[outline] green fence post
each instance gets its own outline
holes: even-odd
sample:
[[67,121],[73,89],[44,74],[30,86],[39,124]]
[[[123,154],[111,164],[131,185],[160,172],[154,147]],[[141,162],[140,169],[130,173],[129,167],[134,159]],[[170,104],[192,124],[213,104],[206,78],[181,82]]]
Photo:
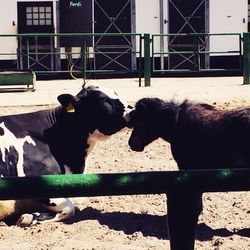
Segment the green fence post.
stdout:
[[151,65],[150,48],[150,34],[146,33],[148,34],[144,34],[144,76],[145,86],[150,86],[151,76]]
[[[83,87],[84,87],[86,83],[87,73],[86,75],[87,64],[86,66],[87,62],[87,50],[86,41],[84,44],[83,57],[84,55],[83,61],[83,65],[84,63],[83,68]],[[82,51],[81,52],[82,54]]]
[[244,33],[243,36],[243,84],[249,84],[250,82],[250,33]]
[[200,69],[200,56],[199,52],[200,54],[199,47],[199,39],[198,35],[194,34],[194,71],[199,71]]

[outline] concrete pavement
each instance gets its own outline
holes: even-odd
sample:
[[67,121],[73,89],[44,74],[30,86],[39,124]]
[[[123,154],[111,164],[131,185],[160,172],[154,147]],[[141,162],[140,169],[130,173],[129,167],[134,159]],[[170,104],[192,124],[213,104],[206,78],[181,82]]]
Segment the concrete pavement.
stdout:
[[[172,99],[181,100],[188,98],[195,101],[214,102],[241,101],[250,102],[250,85],[243,85],[243,77],[201,77],[199,78],[151,78],[151,87],[139,87],[138,79],[108,79],[88,80],[86,85],[96,85],[108,87],[113,89],[122,97],[129,102],[134,102],[142,97],[152,97],[156,96],[163,99]],[[63,93],[67,93],[76,94],[81,88],[83,83],[82,79],[75,80],[59,80],[37,81],[36,87],[36,91],[32,92],[28,91],[24,92],[0,92],[0,106],[6,106],[33,105],[56,104],[57,103],[57,96]]]

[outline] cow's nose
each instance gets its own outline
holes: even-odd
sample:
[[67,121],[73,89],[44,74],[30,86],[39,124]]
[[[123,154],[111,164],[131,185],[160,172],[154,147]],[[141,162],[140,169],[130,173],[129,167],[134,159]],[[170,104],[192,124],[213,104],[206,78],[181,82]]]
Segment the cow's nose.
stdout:
[[128,126],[129,122],[130,124],[131,118],[131,112],[135,109],[131,108],[133,109],[129,109],[125,110],[124,114],[123,115],[124,118]]
[[134,110],[134,107],[133,106],[128,104],[128,105],[125,106],[124,115],[124,116]]

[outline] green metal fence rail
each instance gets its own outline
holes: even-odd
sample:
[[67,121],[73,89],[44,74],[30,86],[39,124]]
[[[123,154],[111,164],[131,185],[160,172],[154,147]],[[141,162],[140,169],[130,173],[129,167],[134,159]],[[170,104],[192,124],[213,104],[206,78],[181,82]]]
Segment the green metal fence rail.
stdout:
[[151,40],[150,38],[150,34],[144,34],[143,38],[144,40],[144,76],[145,86],[150,86],[151,80],[151,64],[150,47]]
[[49,175],[29,177],[0,177],[0,200],[9,199],[44,198],[61,197],[68,196],[72,197],[85,196],[126,195],[151,194],[165,193],[179,191],[223,192],[230,191],[246,191],[250,190],[250,169],[222,169],[220,170],[200,170],[178,171],[148,172],[124,173],[102,174],[86,174],[64,175]]
[[244,54],[243,61],[243,84],[250,84],[250,33],[244,33],[243,36],[243,56]]
[[[159,74],[174,72],[180,73],[191,72],[197,73],[204,72],[236,72],[243,73],[244,77],[244,83],[250,83],[249,56],[250,44],[249,33],[244,33],[244,37],[239,33],[218,33],[214,34],[204,33],[153,34],[125,33],[65,33],[49,34],[0,34],[0,41],[4,44],[10,40],[7,39],[14,39],[17,47],[17,52],[6,52],[3,45],[0,51],[0,61],[8,56],[13,58],[13,66],[16,70],[25,71],[32,71],[37,74],[60,73],[68,73],[74,78],[82,78],[86,80],[93,74],[107,74],[114,75],[121,74],[125,75],[131,73],[139,77],[139,86],[141,86],[141,79],[144,75],[145,86],[150,86],[151,75],[154,73]],[[83,37],[92,39],[92,45],[82,44],[80,51],[76,51],[60,45],[60,40],[67,37]],[[220,43],[225,42],[228,37],[234,40],[235,49],[217,51],[211,45],[214,40],[219,39]],[[129,41],[129,44],[121,45],[100,44],[100,38],[118,39]],[[225,58],[219,64],[216,68],[214,61],[221,57],[233,57],[233,65],[228,64]],[[132,57],[124,64],[119,60],[125,57]],[[45,47],[41,40],[46,38],[48,43]],[[105,62],[103,65],[99,63],[101,56]],[[1,70],[11,70],[1,66]]]
[[64,197],[77,197],[81,196],[90,197],[94,196],[127,195],[150,194],[166,194],[168,198],[168,228],[170,239],[171,250],[193,250],[194,246],[196,219],[192,217],[196,212],[196,206],[192,207],[193,202],[197,201],[195,197],[197,193],[212,192],[239,191],[250,191],[250,169],[218,169],[214,170],[200,170],[178,171],[148,172],[126,173],[101,174],[53,175],[26,177],[0,177],[0,200],[17,199]]
[[[155,72],[199,72],[224,71],[222,72],[231,71],[242,71],[242,38],[240,33],[218,33],[214,34],[204,33],[180,33],[176,34],[152,34],[152,71]],[[233,37],[237,42],[237,49],[228,51],[227,50],[221,51],[211,50],[210,47],[211,39],[216,39],[220,38],[224,39],[230,36]],[[238,57],[238,66],[231,68],[216,68],[210,65],[211,58],[220,55],[228,56],[235,55]],[[161,50],[156,51],[155,48],[156,48],[155,43],[160,40],[162,46]],[[156,66],[156,61],[157,57],[161,59],[161,64]]]
[[[142,56],[142,35],[137,33],[56,33],[45,33],[41,34],[0,34],[0,38],[1,40],[5,39],[16,38],[18,45],[16,53],[5,53],[1,48],[0,55],[0,61],[2,56],[13,56],[17,62],[16,67],[17,70],[32,70],[37,74],[60,73],[70,73],[72,76],[77,75],[77,77],[86,79],[89,74],[96,73],[114,74],[121,73],[135,73],[139,76],[139,81],[141,84],[142,68],[142,64],[141,60]],[[65,38],[66,37],[84,37],[92,39],[92,45],[87,47],[86,44],[82,44],[80,52],[74,52],[65,47],[60,45],[60,39]],[[105,45],[102,51],[102,45],[98,44],[100,37],[106,37],[111,38],[120,37],[120,39],[124,39],[131,40],[131,44],[120,46]],[[105,64],[98,67],[96,61],[98,56],[103,56],[106,60]],[[126,56],[131,56],[131,60],[127,60],[128,65],[122,64],[119,59]],[[63,59],[61,58],[68,60],[68,68],[62,67],[60,60]],[[46,38],[48,39],[46,46],[41,41]],[[114,64],[118,68],[111,68],[107,66]],[[47,66],[43,61],[47,59],[49,63]],[[132,39],[136,42],[136,46],[132,43]],[[66,51],[61,51],[63,47]],[[36,70],[36,66],[41,68]],[[78,62],[81,65],[77,65]]]

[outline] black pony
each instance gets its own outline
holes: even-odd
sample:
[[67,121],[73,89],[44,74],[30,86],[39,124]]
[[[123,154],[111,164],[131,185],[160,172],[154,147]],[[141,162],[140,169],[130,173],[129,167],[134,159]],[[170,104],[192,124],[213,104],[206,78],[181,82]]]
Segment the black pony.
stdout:
[[[145,146],[157,139],[161,138],[170,143],[172,154],[178,165],[180,170],[193,169],[237,168],[250,168],[250,108],[245,108],[229,110],[223,110],[207,104],[199,103],[193,103],[186,100],[180,104],[173,101],[167,102],[157,98],[142,98],[136,104],[134,109],[126,116],[128,127],[134,128],[129,139],[129,145],[133,151],[143,151]],[[189,236],[194,232],[198,217],[202,209],[202,193],[197,192],[195,193],[187,193],[183,195],[168,194],[168,209],[173,219],[173,224],[177,217],[182,224],[173,226],[175,232],[170,236],[174,238],[177,234],[185,233],[185,237],[187,241]],[[182,236],[183,241],[179,243],[180,249],[188,249],[185,241]],[[178,204],[178,208],[174,207],[174,211],[171,210],[173,203]],[[192,224],[193,226],[192,230],[189,229]],[[185,222],[187,227],[185,228]]]

